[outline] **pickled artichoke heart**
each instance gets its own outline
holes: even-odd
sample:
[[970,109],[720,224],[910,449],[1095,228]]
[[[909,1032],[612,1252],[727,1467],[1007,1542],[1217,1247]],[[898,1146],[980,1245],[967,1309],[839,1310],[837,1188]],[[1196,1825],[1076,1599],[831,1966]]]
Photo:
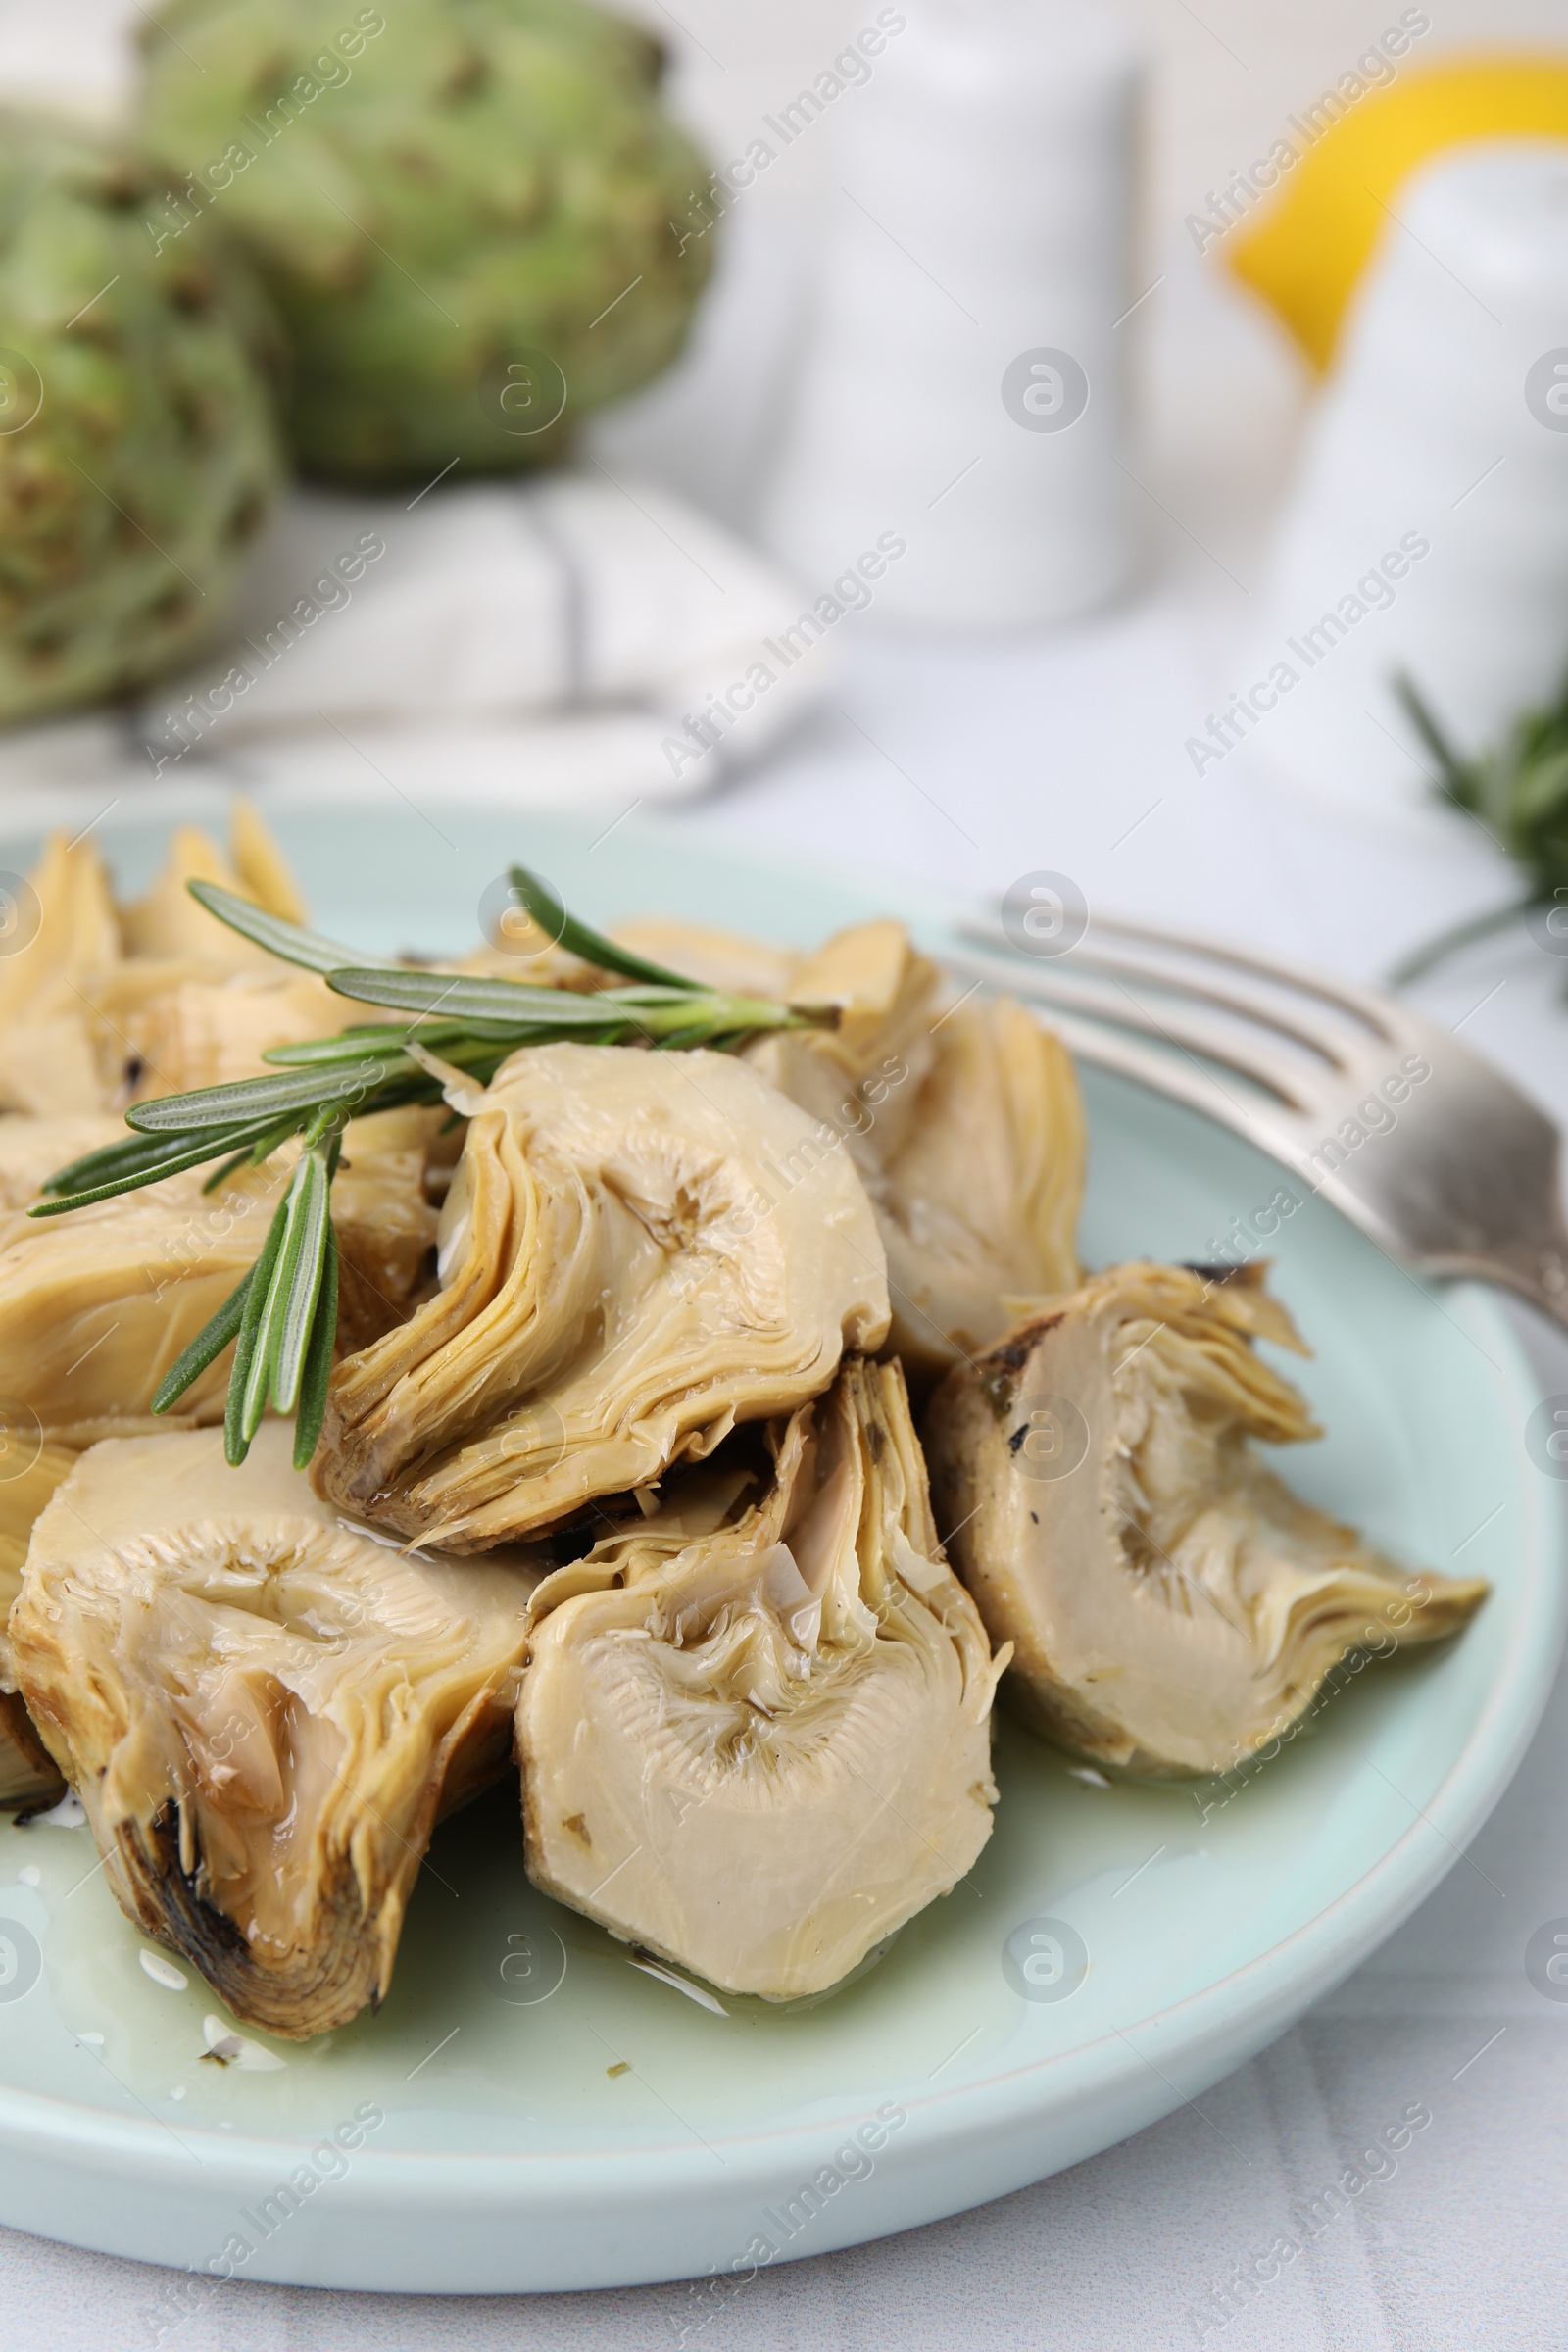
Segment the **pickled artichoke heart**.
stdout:
[[[34,1220],[14,1209],[0,1227],[0,1391],[11,1411],[32,1415],[50,1437],[82,1446],[109,1435],[159,1428],[150,1411],[157,1385],[252,1263],[260,1247],[271,1205],[271,1186],[260,1176],[231,1181],[204,1200],[199,1169],[58,1219]],[[57,1146],[46,1135],[29,1140],[32,1158],[58,1168],[82,1149],[96,1149],[123,1138],[122,1122],[104,1116],[84,1147],[78,1120]],[[181,1399],[181,1419],[202,1420],[221,1417],[226,1356]]]
[[18,1681],[47,1745],[82,1798],[116,1896],[137,1925],[186,1957],[238,2017],[273,2033],[300,2038],[343,2024],[386,1993],[408,1897],[435,1821],[505,1769],[532,1575],[516,1565],[451,1563],[400,1553],[336,1521],[289,1465],[290,1432],[268,1424],[239,1471],[226,1467],[218,1432],[109,1442],[87,1452],[38,1522],[11,1629]]
[[87,974],[116,962],[120,954],[119,924],[104,866],[92,842],[69,843],[65,834],[56,834],[21,889],[9,878],[0,889],[0,1110],[46,1115],[96,1111],[105,1105],[109,1084],[101,1058],[99,1026],[81,985]]
[[61,1116],[39,1117],[17,1115],[0,1118],[0,1243],[39,1230],[23,1212],[39,1198],[47,1179],[58,1169],[125,1136],[124,1124],[106,1113],[96,1110]]
[[915,1096],[937,1057],[933,1030],[944,986],[937,966],[913,948],[902,923],[882,918],[838,933],[814,954],[797,961],[790,978],[789,1001],[801,1004],[828,1004],[840,1007],[839,1025],[831,1031],[783,1033],[758,1040],[748,1050],[747,1059],[812,1115],[841,1134],[863,1173],[875,1182],[889,1153],[905,1142],[913,1124]]
[[345,1024],[345,1004],[318,979],[306,973],[213,976],[200,966],[124,962],[90,989],[95,1008],[123,1043],[119,1101],[141,1101],[265,1074],[270,1050],[336,1034]]
[[782,1001],[791,997],[795,974],[808,959],[800,953],[725,930],[670,918],[639,918],[615,925],[609,934],[615,943],[652,961],[723,992]]
[[517,1720],[528,1874],[546,1891],[724,1988],[782,2000],[831,1987],[875,1945],[967,1873],[991,1832],[990,1711],[998,1671],[973,1605],[943,1560],[900,1368],[849,1359],[830,1395],[772,1427],[772,1477],[748,1505],[715,1464],[694,1475],[696,1501],[678,1494],[644,1524],[608,1540],[539,1588]]
[[278,849],[254,809],[240,800],[233,807],[228,858],[201,828],[176,828],[163,866],[146,894],[121,910],[125,958],[81,980],[81,993],[120,1051],[120,1084],[115,1102],[186,1091],[262,1073],[266,1051],[336,1032],[353,1016],[320,978],[287,967],[211,914],[188,891],[191,880],[215,883],[289,922],[307,923],[308,910]]
[[1073,1062],[1059,1040],[1019,1004],[1004,999],[957,1006],[937,1030],[935,1059],[916,1095],[906,1140],[887,1153],[875,1193],[897,1311],[894,1339],[911,1379],[923,1387],[1001,1333],[1017,1312],[1016,1300],[1063,1294],[1080,1280],[1075,1239],[1085,1175],[1087,1133]]
[[917,1388],[1003,1332],[1017,1310],[1009,1301],[1059,1294],[1079,1281],[1075,1232],[1084,1182],[1086,1135],[1075,1072],[1061,1042],[1009,999],[939,1010],[944,984],[936,967],[912,948],[902,924],[882,920],[844,932],[792,970],[787,992],[794,1003],[836,1003],[845,1008],[837,1031],[782,1034],[756,1042],[747,1058],[819,1121],[818,1145],[849,1150],[873,1200],[887,1252],[894,1322],[891,1343]]
[[0,1808],[25,1807],[31,1809],[49,1805],[65,1794],[66,1785],[56,1764],[40,1740],[21,1695],[0,1690]]
[[[32,1416],[52,1438],[76,1445],[170,1425],[149,1416],[158,1384],[255,1260],[293,1159],[292,1148],[279,1152],[262,1170],[236,1172],[211,1195],[201,1189],[210,1171],[197,1168],[57,1218],[31,1219],[24,1211],[45,1176],[85,1152],[124,1138],[124,1126],[111,1117],[0,1122],[0,1408]],[[344,1347],[361,1346],[395,1323],[426,1283],[438,1221],[424,1185],[440,1112],[393,1111],[349,1124],[331,1204],[340,1251],[339,1338]],[[180,1398],[174,1426],[221,1418],[229,1361],[227,1349]]]
[[8,1419],[0,1443],[0,1806],[48,1803],[64,1791],[64,1784],[52,1757],[41,1743],[15,1685],[6,1622],[20,1588],[32,1526],[50,1496],[74,1466],[76,1453],[62,1446],[38,1444],[28,1428]]
[[[434,1199],[444,1196],[460,1138],[449,1129],[442,1109],[409,1106],[351,1121],[344,1131],[343,1154],[331,1191],[331,1214],[339,1250],[338,1351],[346,1354],[371,1344],[403,1319],[434,1287],[438,1214]],[[286,1172],[293,1160],[292,1151],[278,1154],[276,1164]]]
[[198,220],[177,242],[149,235],[150,219],[172,202],[163,174],[76,130],[9,112],[0,119],[0,347],[5,351],[0,444],[0,725],[126,692],[188,660],[221,625],[253,538],[281,483],[281,463],[270,389],[257,359],[275,354],[275,330],[264,325],[248,269]]
[[843,1154],[812,1161],[808,1121],[742,1063],[722,1054],[555,1044],[511,1055],[488,1090],[454,1088],[448,1098],[470,1117],[462,1162],[441,1215],[440,1292],[397,1330],[336,1369],[314,1474],[322,1494],[395,1532],[469,1552],[581,1518],[594,1497],[648,1486],[676,1461],[707,1456],[735,1424],[784,1412],[829,1386],[845,1348],[875,1348],[887,1333],[888,1309],[882,1251],[865,1195]]
[[427,479],[461,459],[466,470],[510,471],[559,458],[579,416],[644,381],[675,357],[713,258],[707,214],[693,204],[707,168],[658,101],[660,47],[646,32],[573,0],[401,0],[396,10],[346,12],[338,0],[189,0],[147,16],[143,138],[167,167],[193,175],[189,210],[212,202],[257,262],[286,319],[297,363],[288,429],[308,471],[350,481]]
[[0,1108],[49,1117],[118,1108],[129,1101],[259,1073],[267,1048],[338,1031],[350,1015],[321,980],[286,967],[208,913],[184,887],[191,878],[215,881],[288,920],[305,920],[304,904],[274,843],[255,811],[241,800],[233,808],[229,858],[199,828],[177,828],[161,871],[143,898],[117,909],[95,844],[55,837],[22,889],[0,884]]
[[1263,1292],[1260,1268],[1209,1280],[1184,1269],[1138,1262],[1113,1269],[1017,1328],[976,1363],[952,1370],[932,1400],[924,1429],[938,1517],[993,1640],[1016,1643],[1009,1696],[1041,1731],[1105,1763],[1150,1776],[1223,1772],[1255,1751],[1303,1712],[1337,1662],[1350,1654],[1442,1639],[1463,1625],[1488,1592],[1484,1581],[1410,1575],[1346,1526],[1297,1498],[1253,1448],[1319,1436],[1300,1394],[1253,1353],[1254,1337],[1302,1348],[1287,1310]]
[[186,887],[192,879],[217,884],[291,923],[306,924],[310,918],[299,890],[271,836],[252,807],[242,800],[235,802],[231,816],[231,858],[226,858],[204,829],[186,826],[174,829],[164,864],[145,895],[121,909],[126,955],[161,959],[190,958],[218,964],[229,971],[277,973],[276,959],[213,915]]

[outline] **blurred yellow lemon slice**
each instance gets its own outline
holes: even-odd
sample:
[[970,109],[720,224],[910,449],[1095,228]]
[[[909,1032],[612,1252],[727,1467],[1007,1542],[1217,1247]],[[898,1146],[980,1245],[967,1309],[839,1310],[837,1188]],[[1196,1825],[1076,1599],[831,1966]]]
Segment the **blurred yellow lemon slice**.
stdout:
[[1301,159],[1289,170],[1280,196],[1259,223],[1226,241],[1231,269],[1274,308],[1320,370],[1329,366],[1344,313],[1384,222],[1396,190],[1409,171],[1450,145],[1502,136],[1568,137],[1568,56],[1475,57],[1421,73],[1354,103],[1301,155],[1302,128],[1298,122],[1290,136]]

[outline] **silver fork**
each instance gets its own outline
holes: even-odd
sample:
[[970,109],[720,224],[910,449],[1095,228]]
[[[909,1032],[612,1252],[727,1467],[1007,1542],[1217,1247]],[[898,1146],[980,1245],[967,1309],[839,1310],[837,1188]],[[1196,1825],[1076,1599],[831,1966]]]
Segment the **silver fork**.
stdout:
[[935,950],[950,969],[981,986],[1048,1005],[1054,1026],[1076,1055],[1186,1103],[1259,1147],[1402,1262],[1427,1275],[1474,1277],[1505,1285],[1568,1329],[1568,1240],[1559,1196],[1559,1136],[1553,1124],[1508,1080],[1446,1030],[1400,1004],[1347,982],[1211,939],[1096,914],[1078,942],[1058,953],[1022,951],[998,917],[959,921]]

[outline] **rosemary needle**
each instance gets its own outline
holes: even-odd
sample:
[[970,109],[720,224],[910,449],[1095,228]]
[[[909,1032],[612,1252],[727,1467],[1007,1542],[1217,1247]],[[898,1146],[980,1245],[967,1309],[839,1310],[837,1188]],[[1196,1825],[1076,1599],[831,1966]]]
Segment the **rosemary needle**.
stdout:
[[1411,680],[1399,676],[1394,686],[1435,766],[1437,794],[1473,818],[1522,869],[1526,894],[1444,932],[1411,952],[1391,971],[1389,986],[1403,988],[1469,944],[1568,900],[1568,679],[1553,703],[1520,716],[1498,747],[1468,760],[1461,756]]

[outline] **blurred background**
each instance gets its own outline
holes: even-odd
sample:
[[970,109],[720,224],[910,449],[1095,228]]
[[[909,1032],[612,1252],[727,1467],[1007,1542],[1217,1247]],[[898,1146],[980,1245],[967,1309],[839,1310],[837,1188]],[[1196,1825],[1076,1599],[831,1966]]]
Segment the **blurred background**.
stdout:
[[[481,460],[290,493],[241,578],[236,627],[260,645],[329,550],[380,532],[386,557],[244,705],[206,700],[225,671],[221,629],[153,681],[0,736],[0,786],[15,795],[221,780],[278,794],[367,788],[367,762],[407,797],[465,791],[533,804],[679,808],[679,819],[992,895],[1034,868],[1065,871],[1090,902],[1175,914],[1376,976],[1447,928],[1553,892],[1568,827],[1528,825],[1474,764],[1556,695],[1568,645],[1568,436],[1524,378],[1568,337],[1568,10],[1547,0],[1447,1],[1338,0],[1301,12],[1231,0],[875,8],[865,0],[627,0],[668,56],[662,100],[701,158],[663,226],[695,307],[679,357],[589,412],[556,465],[514,477],[551,576],[527,573]],[[182,91],[220,6],[178,0],[158,18],[133,0],[0,5],[0,97],[134,126],[143,41],[166,166],[180,153]],[[1424,981],[1429,1003],[1552,1096],[1561,972],[1516,920]],[[1452,778],[1393,690],[1397,670],[1416,681],[1488,812],[1456,812]],[[390,72],[397,12],[356,71]],[[305,39],[322,9],[279,4],[271,19]],[[720,701],[762,660],[780,691]],[[1338,612],[1321,680],[1309,627]],[[324,90],[310,135],[358,96]],[[1300,677],[1294,699],[1265,685],[1282,660]],[[239,212],[207,192],[215,234]]]
[[[1215,270],[1203,270],[1184,220],[1225,176],[1278,138],[1287,117],[1334,81],[1401,12],[1360,0],[1325,0],[1305,11],[1244,0],[1206,0],[1200,16],[1177,0],[1122,0],[1112,14],[1137,28],[1149,65],[1140,154],[1139,229],[1150,276],[1172,273],[1144,315],[1138,356],[1143,429],[1156,486],[1200,502],[1225,556],[1260,547],[1305,406],[1310,377],[1285,333]],[[814,251],[838,195],[826,141],[804,138],[756,181],[731,220],[695,346],[662,381],[596,427],[596,434],[731,522],[754,523],[799,353]],[[767,114],[800,89],[877,14],[858,0],[687,0],[678,17],[653,0],[625,0],[616,13],[646,24],[670,51],[669,101],[714,162],[742,153]],[[113,119],[131,104],[134,37],[146,19],[133,0],[53,0],[48,10],[7,0],[0,7],[0,87],[9,99],[36,99]],[[1429,66],[1445,55],[1568,49],[1568,9],[1555,0],[1447,0],[1409,62]],[[1160,534],[1157,513],[1152,527],[1163,574],[1186,561],[1200,588],[1214,585],[1172,520]]]

